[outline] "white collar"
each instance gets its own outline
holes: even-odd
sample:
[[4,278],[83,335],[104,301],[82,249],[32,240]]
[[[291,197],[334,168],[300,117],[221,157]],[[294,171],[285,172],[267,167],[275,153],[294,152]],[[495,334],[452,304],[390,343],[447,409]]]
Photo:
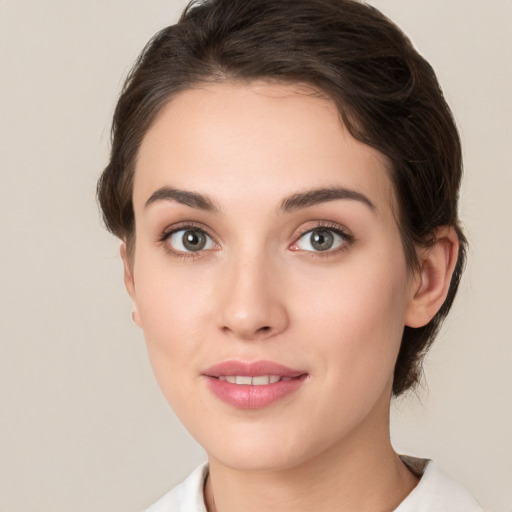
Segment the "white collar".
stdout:
[[423,459],[407,456],[401,456],[402,461],[415,473],[421,478],[418,484],[397,508],[393,512],[483,512],[482,508],[466,490],[457,482],[453,480],[441,471],[433,461],[427,459]]

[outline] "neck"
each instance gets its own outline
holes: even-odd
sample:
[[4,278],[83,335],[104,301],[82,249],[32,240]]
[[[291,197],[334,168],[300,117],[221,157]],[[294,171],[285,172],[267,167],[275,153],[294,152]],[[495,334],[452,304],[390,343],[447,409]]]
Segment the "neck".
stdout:
[[254,472],[233,470],[210,458],[210,474],[205,487],[205,502],[209,512],[262,512],[278,510],[282,512],[351,512],[355,510],[363,512],[388,512],[394,510],[412,490],[418,482],[418,478],[412,474],[402,462],[392,448],[389,436],[389,402],[385,414],[387,421],[375,422],[368,418],[369,425],[362,425],[347,438],[314,457],[294,467],[277,471]]

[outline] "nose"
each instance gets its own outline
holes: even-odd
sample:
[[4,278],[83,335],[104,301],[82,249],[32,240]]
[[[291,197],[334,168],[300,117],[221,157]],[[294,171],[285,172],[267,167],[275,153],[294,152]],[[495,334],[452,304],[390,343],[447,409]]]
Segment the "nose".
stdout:
[[286,330],[289,323],[289,317],[284,301],[284,292],[277,274],[277,269],[262,256],[250,256],[245,258],[241,257],[237,263],[229,265],[220,278],[223,282],[219,288],[222,289],[222,298],[217,304],[217,322],[219,327],[224,333],[243,340],[258,340],[267,339]]

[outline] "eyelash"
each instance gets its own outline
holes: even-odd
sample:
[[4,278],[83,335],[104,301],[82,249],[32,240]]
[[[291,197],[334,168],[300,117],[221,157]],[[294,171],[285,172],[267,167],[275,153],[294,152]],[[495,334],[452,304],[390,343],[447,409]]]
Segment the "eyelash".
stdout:
[[191,252],[180,251],[172,249],[168,243],[168,239],[175,233],[180,231],[195,230],[205,233],[217,246],[218,244],[215,239],[204,226],[193,222],[189,222],[179,225],[174,225],[171,227],[166,228],[158,238],[158,242],[162,245],[165,251],[174,257],[186,260],[200,258],[204,253],[203,249],[196,252],[190,251]]
[[308,251],[296,249],[297,252],[307,253],[308,257],[329,257],[343,252],[355,243],[355,237],[347,232],[347,231],[338,224],[327,221],[318,221],[314,226],[299,230],[299,231],[292,245],[296,245],[299,240],[307,235],[316,231],[326,231],[331,232],[341,237],[343,241],[339,247],[331,250],[319,251]]
[[[310,251],[298,249],[293,250],[297,252],[306,253],[310,257],[328,257],[346,250],[354,244],[355,240],[354,236],[348,233],[339,225],[332,222],[322,221],[318,221],[314,226],[299,230],[291,245],[295,245],[302,238],[308,234],[313,232],[322,230],[331,232],[339,236],[343,239],[341,246],[333,250],[317,251]],[[186,252],[172,249],[168,242],[169,238],[174,234],[180,231],[195,230],[205,233],[217,246],[219,245],[214,238],[204,226],[193,222],[187,222],[187,223],[166,228],[158,238],[158,241],[169,254],[175,257],[187,260],[200,257],[204,254],[204,250]],[[206,251],[212,250],[208,248]]]

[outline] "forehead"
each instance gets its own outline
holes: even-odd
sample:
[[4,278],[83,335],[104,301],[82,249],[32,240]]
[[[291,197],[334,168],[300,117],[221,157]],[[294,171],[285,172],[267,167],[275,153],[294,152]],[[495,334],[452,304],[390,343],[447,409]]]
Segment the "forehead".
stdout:
[[159,187],[168,186],[198,191],[229,202],[233,196],[276,201],[294,191],[323,187],[341,186],[357,190],[369,196],[381,208],[394,209],[393,189],[390,178],[390,165],[386,157],[374,149],[354,139],[343,124],[335,103],[309,86],[301,84],[275,84],[261,81],[250,83],[223,83],[205,84],[182,92],[172,98],[159,114],[144,138],[138,154],[134,182],[134,205],[141,204]]

